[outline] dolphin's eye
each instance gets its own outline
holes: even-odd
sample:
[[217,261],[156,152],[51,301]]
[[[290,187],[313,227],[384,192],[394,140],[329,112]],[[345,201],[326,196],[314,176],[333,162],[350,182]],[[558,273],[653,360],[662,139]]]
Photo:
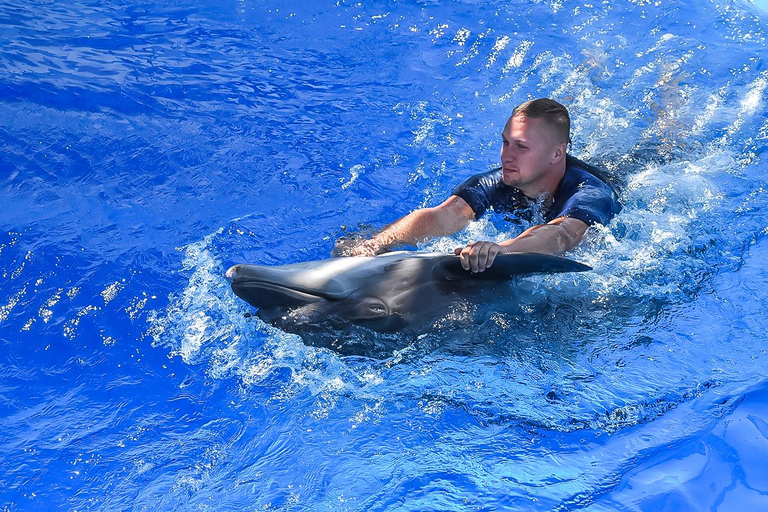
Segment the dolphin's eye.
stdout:
[[381,318],[390,315],[390,311],[386,303],[383,302],[377,298],[373,297],[367,297],[355,306],[355,310],[358,317],[371,319],[372,318]]

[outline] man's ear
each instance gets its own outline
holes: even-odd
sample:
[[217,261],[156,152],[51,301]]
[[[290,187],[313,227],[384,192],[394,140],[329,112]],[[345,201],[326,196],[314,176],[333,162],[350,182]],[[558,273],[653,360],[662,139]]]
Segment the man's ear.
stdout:
[[553,164],[558,163],[564,159],[565,159],[567,147],[567,143],[560,143],[554,148],[553,155],[551,162]]

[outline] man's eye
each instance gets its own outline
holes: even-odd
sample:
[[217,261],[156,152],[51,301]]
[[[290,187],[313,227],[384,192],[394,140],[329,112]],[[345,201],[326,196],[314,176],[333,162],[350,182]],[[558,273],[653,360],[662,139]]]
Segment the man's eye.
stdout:
[[521,149],[528,149],[528,147],[520,144],[518,144],[518,147]]

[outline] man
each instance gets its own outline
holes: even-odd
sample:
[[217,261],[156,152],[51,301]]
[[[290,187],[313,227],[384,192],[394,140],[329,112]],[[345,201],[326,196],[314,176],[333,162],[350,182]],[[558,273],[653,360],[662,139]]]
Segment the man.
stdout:
[[507,252],[533,252],[560,255],[578,245],[589,226],[598,223],[605,225],[621,208],[613,189],[595,174],[596,169],[566,154],[570,136],[570,119],[566,108],[554,100],[543,98],[526,102],[515,108],[502,133],[501,168],[473,176],[457,187],[446,201],[436,207],[417,210],[388,226],[372,238],[355,245],[348,254],[356,256],[371,256],[387,251],[390,247],[401,244],[413,245],[430,237],[450,235],[464,228],[470,221],[478,219],[490,208],[498,212],[517,212],[530,211],[537,205],[543,205],[545,223],[531,227],[516,237],[499,243],[479,241],[455,250],[466,270],[481,272],[491,266],[497,254]]

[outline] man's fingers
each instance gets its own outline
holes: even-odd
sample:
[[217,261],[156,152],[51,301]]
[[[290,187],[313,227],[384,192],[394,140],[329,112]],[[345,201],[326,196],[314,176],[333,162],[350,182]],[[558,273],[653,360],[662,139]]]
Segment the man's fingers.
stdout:
[[471,270],[471,264],[472,252],[474,244],[469,244],[460,250],[459,257],[460,255],[460,262],[464,270]]
[[479,253],[478,262],[478,267],[477,271],[482,272],[492,264],[495,254],[494,252],[495,248],[495,244],[489,243],[485,243],[480,249]]
[[460,256],[460,264],[465,271],[470,269],[468,256],[467,247],[460,247],[454,249],[454,255]]
[[487,262],[486,267],[487,268],[491,267],[494,262],[497,255],[501,253],[505,253],[507,252],[504,247],[494,243],[489,254],[489,258]]
[[463,270],[470,270],[470,251],[472,247],[468,246],[463,248],[460,252],[460,260]]
[[483,248],[485,244],[481,242],[476,242],[471,244],[470,244],[463,249],[461,253],[461,259],[462,267],[466,270],[468,270],[474,273],[478,272],[481,268],[484,269],[484,261],[481,262]]
[[498,246],[494,245],[490,247],[489,248],[488,255],[486,259],[485,266],[486,269],[492,266],[493,262],[494,262],[495,258],[499,251]]
[[483,246],[478,244],[474,246],[470,253],[470,265],[471,271],[475,273],[479,272],[483,265],[481,261],[483,257]]
[[469,270],[475,273],[483,271],[491,266],[495,260],[497,254],[505,251],[502,247],[492,242],[474,242],[463,248],[458,248],[454,250],[454,254],[459,255],[461,264],[465,270]]
[[374,256],[378,253],[378,249],[374,242],[370,240],[361,241],[363,242],[358,241],[358,244],[347,251],[346,256]]

